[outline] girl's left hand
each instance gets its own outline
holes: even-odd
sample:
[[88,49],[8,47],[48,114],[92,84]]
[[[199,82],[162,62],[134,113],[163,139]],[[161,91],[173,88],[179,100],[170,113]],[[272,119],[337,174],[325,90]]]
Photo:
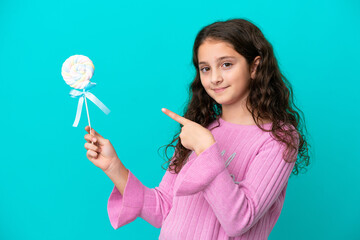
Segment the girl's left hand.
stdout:
[[210,131],[199,124],[183,117],[165,108],[162,108],[162,111],[167,115],[179,123],[183,125],[180,135],[181,143],[185,148],[192,150],[198,155],[209,147],[215,143],[215,139]]

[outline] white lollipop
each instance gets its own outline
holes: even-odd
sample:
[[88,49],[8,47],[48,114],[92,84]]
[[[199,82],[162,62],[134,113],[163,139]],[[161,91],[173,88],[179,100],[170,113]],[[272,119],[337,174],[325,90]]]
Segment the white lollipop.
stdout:
[[[90,129],[90,135],[91,133],[91,127],[89,113],[86,99],[88,98],[90,100],[100,108],[104,113],[108,114],[110,111],[102,102],[91,93],[88,91],[97,84],[90,81],[94,72],[94,66],[92,62],[88,57],[81,55],[73,55],[66,60],[63,64],[61,73],[66,83],[71,87],[76,88],[74,89],[70,91],[70,96],[75,98],[79,97],[78,107],[75,120],[73,126],[77,127],[80,119],[82,107],[84,100],[86,106],[88,121]],[[83,91],[74,90],[76,89],[82,89]]]
[[83,89],[90,83],[90,79],[92,78],[94,71],[95,68],[92,62],[88,57],[81,55],[75,55],[70,57],[63,63],[62,68],[62,75],[66,83],[72,87],[76,89]]

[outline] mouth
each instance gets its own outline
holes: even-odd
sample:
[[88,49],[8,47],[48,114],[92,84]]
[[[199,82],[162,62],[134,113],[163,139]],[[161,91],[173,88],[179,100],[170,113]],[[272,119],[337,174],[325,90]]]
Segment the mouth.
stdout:
[[225,88],[220,88],[212,89],[216,92],[214,93],[218,93],[223,91],[228,87],[223,87]]

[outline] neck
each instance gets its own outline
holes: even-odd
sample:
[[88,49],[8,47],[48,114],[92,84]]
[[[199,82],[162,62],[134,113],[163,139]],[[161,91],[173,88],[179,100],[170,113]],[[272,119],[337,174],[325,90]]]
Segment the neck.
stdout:
[[[244,101],[240,104],[238,106],[234,105],[222,105],[222,111],[221,118],[226,121],[232,123],[244,125],[254,125],[256,124],[253,118],[251,113],[246,107]],[[271,121],[263,119],[259,119],[259,124],[269,123]]]

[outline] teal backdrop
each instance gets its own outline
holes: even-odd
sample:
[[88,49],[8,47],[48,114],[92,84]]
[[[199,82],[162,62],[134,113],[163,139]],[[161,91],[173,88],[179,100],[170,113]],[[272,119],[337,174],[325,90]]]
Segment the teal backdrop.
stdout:
[[163,177],[163,147],[158,153],[158,148],[169,143],[179,128],[179,124],[161,112],[162,106],[180,114],[187,100],[188,88],[194,73],[191,61],[192,47],[195,36],[202,27],[218,20],[233,18],[245,18],[255,23],[273,46],[282,72],[292,82],[296,104],[304,112],[311,152],[311,164],[307,173],[290,178],[285,203],[279,219],[270,236],[269,240],[335,239],[360,240],[360,201],[359,106],[360,2],[355,0],[333,1],[183,1],[179,2],[163,1],[36,1],[0,0],[0,100],[1,104],[0,131],[1,144],[0,187],[0,239],[8,240],[27,239],[157,239],[161,231],[140,218],[116,230],[111,227],[107,213],[107,201],[113,186],[111,180],[87,159],[84,138],[87,118],[84,110],[78,128],[72,127],[78,101],[69,96],[70,88],[61,77],[61,64],[69,57],[76,54],[86,55],[94,62],[95,70],[92,80],[98,84],[92,91],[111,111],[107,116],[92,103],[88,102],[92,127],[112,142],[122,162],[147,186],[154,189]]

